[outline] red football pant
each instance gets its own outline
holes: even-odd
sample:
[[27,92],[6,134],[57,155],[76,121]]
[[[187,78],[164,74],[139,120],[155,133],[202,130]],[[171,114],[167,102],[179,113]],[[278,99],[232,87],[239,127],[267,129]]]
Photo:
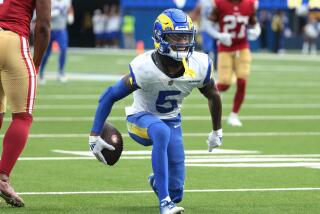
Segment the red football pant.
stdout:
[[[246,85],[246,80],[244,79],[237,79],[237,87],[234,99],[233,107],[233,111],[234,113],[238,113],[240,109],[245,97]],[[219,90],[219,91],[223,92],[229,89],[230,85],[224,84],[222,84],[218,83],[217,86]]]
[[28,113],[12,113],[12,120],[10,125],[5,134],[3,141],[3,147],[0,165],[0,173],[8,176],[9,177],[12,170],[14,166],[25,146],[28,138],[29,132],[32,122],[32,115]]

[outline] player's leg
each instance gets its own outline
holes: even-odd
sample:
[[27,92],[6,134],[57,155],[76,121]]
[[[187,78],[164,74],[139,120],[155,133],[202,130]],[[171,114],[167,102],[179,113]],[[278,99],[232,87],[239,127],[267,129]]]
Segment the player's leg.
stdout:
[[233,53],[231,52],[219,52],[218,65],[218,77],[217,86],[220,92],[224,92],[224,91],[228,90],[232,81],[233,71]]
[[24,202],[14,191],[9,182],[10,174],[27,142],[29,132],[32,122],[32,113],[34,104],[36,89],[36,71],[30,54],[30,50],[27,39],[12,33],[8,42],[10,44],[7,52],[8,56],[5,71],[1,73],[1,80],[4,92],[11,107],[12,111],[12,120],[4,136],[3,143],[3,147],[0,166],[0,185],[1,195],[7,202],[13,206],[24,206]]
[[40,83],[41,84],[45,84],[46,82],[44,76],[44,71],[48,60],[51,54],[52,49],[52,45],[55,40],[55,34],[52,30],[50,36],[50,40],[47,48],[42,60],[39,71]]
[[169,174],[169,191],[170,197],[174,203],[178,203],[182,201],[184,188],[185,174],[185,158],[184,147],[182,137],[182,133],[181,122],[180,121],[176,122],[171,122],[167,123],[171,130],[170,142],[168,148],[168,152]]
[[[1,80],[1,76],[2,70],[0,70],[0,129],[2,128],[3,120],[6,108],[6,101],[5,96],[2,85]],[[1,55],[0,57],[1,59]]]
[[239,119],[238,116],[240,109],[245,97],[247,81],[248,77],[250,73],[251,59],[251,54],[249,50],[250,49],[240,50],[238,56],[236,56],[235,61],[235,70],[237,78],[237,83],[236,81],[237,86],[235,95],[234,99],[232,116],[231,114],[230,118],[233,118],[233,123],[230,122],[230,125],[239,126],[243,125],[242,124]]
[[58,80],[61,82],[66,82],[65,73],[65,67],[66,57],[68,45],[68,33],[66,29],[59,31],[57,35],[57,41],[59,45],[60,50],[59,61]]
[[163,122],[155,116],[149,113],[145,112],[141,112],[127,117],[127,126],[129,134],[135,141],[145,146],[153,145],[152,152],[152,165],[154,174],[154,178],[156,182],[157,195],[160,201],[168,196],[169,196],[168,185],[168,165],[167,148],[169,143],[170,137],[170,128]]
[[167,147],[169,143],[170,137],[170,129],[165,123],[155,116],[149,113],[145,112],[141,112],[127,117],[127,126],[129,134],[134,140],[140,144],[147,146],[153,145],[152,154],[152,163],[154,174],[154,176],[157,181],[157,187],[159,200],[169,196],[168,187],[168,168]]
[[168,155],[167,151],[170,138],[170,129],[165,123],[155,116],[149,113],[145,112],[141,112],[127,117],[128,130],[129,134],[134,140],[143,145],[147,146],[153,144],[152,153],[152,166],[154,174],[152,177],[153,181],[160,204],[160,210],[161,214],[164,210],[181,210],[181,208],[176,206],[171,200],[169,194],[169,182],[168,159]]

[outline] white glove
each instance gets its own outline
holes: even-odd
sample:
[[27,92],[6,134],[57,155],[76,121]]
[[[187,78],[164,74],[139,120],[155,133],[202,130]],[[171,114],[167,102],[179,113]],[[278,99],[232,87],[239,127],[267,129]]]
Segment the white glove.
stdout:
[[208,146],[208,151],[211,152],[212,152],[213,149],[222,145],[222,129],[218,129],[220,130],[210,132],[208,138],[207,142]]
[[249,28],[247,31],[248,40],[252,41],[257,40],[261,33],[261,28],[259,23],[257,23],[252,27],[254,28]]
[[217,39],[224,45],[230,47],[232,44],[232,38],[230,33],[218,33],[217,35]]
[[96,157],[99,161],[105,164],[107,164],[107,162],[103,156],[101,152],[103,149],[107,149],[111,151],[115,150],[115,148],[111,145],[106,142],[99,136],[89,136],[89,145],[90,149],[92,152]]
[[67,22],[70,26],[71,25],[74,23],[74,15],[72,14],[68,14],[67,18]]

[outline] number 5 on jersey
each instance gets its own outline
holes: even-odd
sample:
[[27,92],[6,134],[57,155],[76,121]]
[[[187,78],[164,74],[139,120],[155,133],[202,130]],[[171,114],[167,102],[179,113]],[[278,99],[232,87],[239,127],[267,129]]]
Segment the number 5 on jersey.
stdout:
[[178,107],[177,102],[177,100],[172,98],[170,100],[170,96],[180,95],[181,91],[159,91],[159,94],[156,103],[156,108],[158,112],[163,113],[168,113],[172,111],[176,108]]

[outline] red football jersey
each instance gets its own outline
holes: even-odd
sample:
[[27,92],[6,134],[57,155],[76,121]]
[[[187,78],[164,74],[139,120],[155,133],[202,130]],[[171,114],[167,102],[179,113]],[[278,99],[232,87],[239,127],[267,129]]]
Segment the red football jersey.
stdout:
[[220,32],[226,32],[231,34],[232,38],[232,46],[228,47],[223,45],[224,44],[219,44],[219,51],[230,51],[241,50],[249,47],[247,36],[247,27],[249,23],[249,18],[255,14],[256,6],[257,3],[256,0],[242,0],[237,3],[232,2],[229,0],[215,0],[215,6],[218,12],[218,17]]
[[14,32],[18,34],[27,38],[29,37],[30,28],[30,24],[33,14],[33,12],[35,8],[35,0],[0,0],[0,27]]

